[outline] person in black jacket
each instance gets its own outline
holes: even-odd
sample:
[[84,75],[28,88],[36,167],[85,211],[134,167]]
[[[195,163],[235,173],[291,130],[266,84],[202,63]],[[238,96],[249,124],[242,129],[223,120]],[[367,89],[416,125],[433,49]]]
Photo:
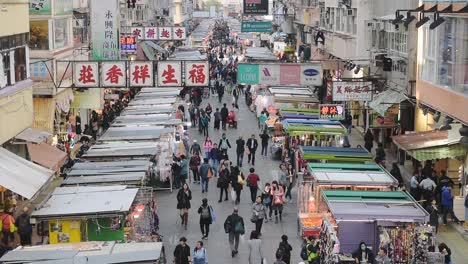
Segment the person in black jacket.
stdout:
[[229,234],[229,242],[231,250],[231,254],[233,258],[238,252],[239,240],[241,234],[242,236],[245,232],[245,227],[244,222],[242,217],[238,215],[238,209],[239,208],[235,207],[232,214],[228,216],[224,223],[224,226],[225,232]]
[[356,263],[363,263],[361,262],[368,263],[374,263],[375,261],[374,255],[370,249],[367,246],[365,242],[361,242],[359,245],[359,246],[358,250],[353,253],[353,258],[356,259]]
[[404,184],[403,178],[401,174],[401,172],[398,166],[398,164],[397,162],[393,162],[392,164],[392,168],[390,172],[391,176],[392,175],[397,181],[398,179],[399,187],[402,187]]
[[201,231],[203,236],[202,239],[207,239],[209,234],[209,227],[212,223],[211,211],[213,210],[211,206],[207,204],[209,203],[208,202],[207,198],[203,198],[202,200],[202,204],[199,208],[198,210],[198,214],[200,214],[200,225]]
[[32,230],[33,232],[32,226],[30,223],[30,217],[28,213],[29,209],[28,207],[24,207],[23,210],[22,214],[16,219],[15,223],[18,228],[18,233],[20,237],[20,241],[22,246],[28,245],[32,245],[32,239],[31,241],[32,235]]
[[244,141],[241,135],[238,140],[236,142],[237,148],[236,146],[237,160],[237,166],[241,167],[242,169],[242,165],[245,149],[245,139]]
[[185,230],[187,229],[188,217],[188,210],[189,210],[191,206],[190,201],[192,199],[192,195],[191,191],[188,186],[187,183],[184,183],[183,187],[180,189],[177,195],[177,207],[180,211],[180,215],[182,222],[181,224],[184,226]]
[[286,235],[282,235],[281,238],[283,240],[279,243],[279,247],[277,251],[281,256],[281,260],[285,262],[286,264],[290,264],[291,255],[292,247],[288,242],[288,236]]
[[364,136],[365,145],[364,145],[366,149],[367,149],[369,153],[371,153],[373,146],[374,137],[370,129],[367,129],[367,130]]
[[227,120],[229,113],[229,111],[226,105],[226,103],[224,103],[222,108],[221,109],[221,115],[222,129],[225,130],[226,130],[226,126]]
[[229,140],[227,138],[225,133],[223,133],[218,145],[220,150],[225,153],[227,153],[228,148],[232,148],[231,147]]
[[181,243],[175,247],[174,254],[173,252],[174,258],[173,263],[178,264],[187,264],[191,263],[190,248],[187,244],[187,240],[185,237],[181,237],[179,241]]
[[248,161],[249,165],[251,160],[252,162],[253,167],[255,164],[255,153],[257,149],[258,145],[258,143],[257,139],[256,139],[254,134],[252,134],[251,138],[248,139],[246,145],[249,151],[248,156]]
[[[236,167],[232,167],[231,172],[231,180],[230,178],[232,188],[233,188],[236,193],[236,198],[235,203],[236,205],[240,203],[241,192],[243,188],[243,184],[242,184],[245,180],[244,174],[239,169],[239,167],[235,166]],[[241,178],[243,182],[239,182],[239,177]]]

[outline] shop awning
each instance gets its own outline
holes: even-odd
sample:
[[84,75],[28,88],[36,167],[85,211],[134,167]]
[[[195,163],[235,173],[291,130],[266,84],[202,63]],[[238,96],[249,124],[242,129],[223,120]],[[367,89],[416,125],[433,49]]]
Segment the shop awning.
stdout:
[[44,186],[49,182],[54,172],[48,169],[42,167],[24,159],[3,148],[0,148],[0,185],[28,199],[32,199],[41,189]]
[[169,53],[168,51],[163,48],[159,45],[152,41],[146,41],[145,43],[150,47],[154,49],[155,50],[160,53],[165,54]]
[[54,171],[58,171],[62,167],[66,160],[67,156],[65,152],[60,150],[57,148],[46,143],[35,144],[29,143],[27,145],[31,161],[43,166],[44,167]]
[[386,110],[395,104],[398,104],[407,99],[402,90],[394,89],[396,90],[389,89],[379,94],[374,96],[373,100],[369,103],[369,106],[375,111],[384,117]]
[[468,148],[458,143],[460,141],[449,141],[448,131],[433,130],[435,131],[428,131],[395,136],[392,138],[394,143],[401,149],[405,150],[412,157],[420,161],[439,159],[462,157],[466,155],[468,151]]
[[28,142],[37,143],[41,143],[48,140],[48,138],[52,136],[52,134],[48,132],[41,130],[32,128],[28,128],[24,130],[21,133],[16,136],[15,135],[15,139],[23,140]]

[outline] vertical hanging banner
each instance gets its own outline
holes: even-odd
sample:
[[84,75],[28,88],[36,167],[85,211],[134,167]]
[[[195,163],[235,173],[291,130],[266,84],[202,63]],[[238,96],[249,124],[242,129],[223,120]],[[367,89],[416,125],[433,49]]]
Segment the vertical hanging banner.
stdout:
[[74,65],[74,81],[75,87],[98,87],[99,85],[99,67],[98,62],[75,62]]
[[129,66],[130,70],[130,86],[135,87],[150,87],[154,86],[154,78],[153,63],[151,62],[139,62],[131,61]]
[[119,0],[113,0],[103,1],[101,0],[91,0],[91,25],[92,48],[93,60],[101,61],[106,60],[117,60],[120,58],[118,29],[119,25],[119,17],[120,15],[118,6]]
[[172,38],[172,28],[170,27],[159,27],[158,30],[158,39],[161,40],[171,40]]
[[185,27],[173,27],[173,40],[185,40],[186,38],[186,32]]
[[145,27],[144,30],[144,38],[147,40],[157,40],[158,38],[158,32],[157,27]]
[[208,62],[204,61],[186,61],[185,64],[185,86],[208,86],[209,82],[209,66]]
[[127,80],[125,62],[104,62],[102,63],[101,64],[101,86],[104,87],[125,87],[126,85],[126,78]]
[[182,75],[181,62],[179,61],[159,61],[157,67],[157,82],[158,86],[162,87],[167,86],[181,86],[182,84]]

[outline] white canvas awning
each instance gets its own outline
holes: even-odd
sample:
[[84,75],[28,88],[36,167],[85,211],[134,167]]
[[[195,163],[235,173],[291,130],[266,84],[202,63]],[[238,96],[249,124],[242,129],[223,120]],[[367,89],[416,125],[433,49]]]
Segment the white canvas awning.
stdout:
[[52,136],[52,134],[48,132],[32,128],[28,128],[19,133],[16,137],[15,135],[15,139],[17,139],[38,144],[44,142],[48,140],[48,138]]
[[42,187],[48,183],[54,173],[53,171],[42,167],[24,159],[3,148],[0,148],[0,185],[28,199],[32,199],[39,191]]

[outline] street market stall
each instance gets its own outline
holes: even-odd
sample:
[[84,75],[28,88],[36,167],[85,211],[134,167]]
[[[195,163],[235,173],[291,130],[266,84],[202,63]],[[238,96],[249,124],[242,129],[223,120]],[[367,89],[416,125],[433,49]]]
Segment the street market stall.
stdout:
[[172,125],[168,127],[162,126],[133,126],[115,127],[111,127],[99,138],[98,142],[124,141],[130,142],[149,141],[159,141],[161,138],[161,141],[171,141],[172,134],[176,131]]
[[[430,246],[435,244],[435,238],[432,227],[424,224],[429,220],[428,214],[407,192],[397,191],[358,191],[336,190],[323,190],[323,198],[330,212],[329,217],[336,222],[336,230],[339,246],[333,251],[343,254],[351,254],[357,250],[361,241],[365,242],[376,256],[380,247],[386,248],[393,263],[424,263],[424,258]],[[330,252],[329,247],[320,248],[325,252]]]
[[283,129],[288,136],[290,141],[289,143],[293,146],[341,146],[343,141],[343,137],[347,135],[348,131],[339,121],[329,120],[318,120],[296,119],[283,119],[281,122]]
[[299,155],[298,160],[307,161],[322,161],[335,163],[337,162],[360,163],[373,163],[373,158],[371,153],[366,150],[362,148],[351,148],[329,147],[323,147],[305,146],[301,146],[298,153]]
[[323,216],[327,213],[327,207],[322,198],[322,190],[348,190],[371,191],[393,191],[398,185],[398,181],[383,168],[376,164],[329,163],[308,163],[307,171],[301,175],[303,178],[299,179],[298,192],[298,201],[297,199],[299,218],[299,230],[304,237],[312,234],[317,235],[319,234]]
[[306,120],[313,119],[319,119],[319,109],[317,108],[308,109],[304,108],[280,108],[279,110],[279,114],[282,119],[302,119]]
[[52,193],[30,216],[38,223],[41,235],[48,237],[50,244],[90,241],[137,241],[143,237],[150,236],[153,225],[154,201],[152,189],[131,188],[123,185],[115,186],[92,186],[58,187]]

